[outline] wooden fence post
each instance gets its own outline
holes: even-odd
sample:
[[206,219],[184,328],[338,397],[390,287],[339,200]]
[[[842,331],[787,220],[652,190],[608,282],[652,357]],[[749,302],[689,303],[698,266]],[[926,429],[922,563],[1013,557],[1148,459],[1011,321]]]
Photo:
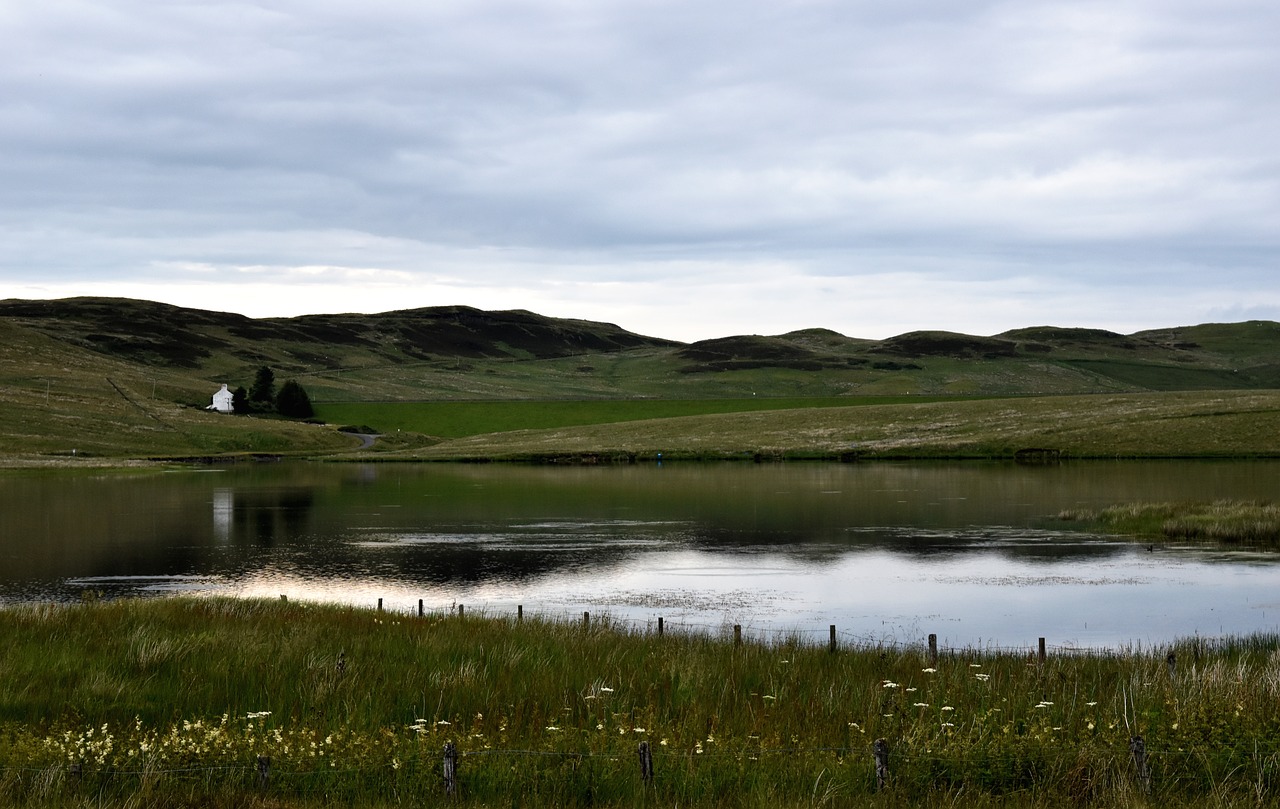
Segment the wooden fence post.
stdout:
[[938,659],[937,634],[931,633],[928,637],[929,666],[936,668]]
[[1172,678],[1175,676],[1177,659],[1176,658],[1176,653],[1172,650],[1170,650],[1166,659],[1169,677]]
[[734,628],[734,640],[735,646],[740,646],[742,643],[742,629],[741,625],[735,623]]
[[1130,751],[1133,758],[1139,781],[1144,794],[1148,794],[1150,790],[1150,782],[1151,778],[1148,766],[1145,742],[1141,736],[1133,736],[1130,741]]
[[457,614],[459,618],[464,617],[464,605],[460,603],[457,606]]
[[523,617],[523,605],[517,605],[517,621],[522,623]]
[[650,746],[647,741],[640,741],[638,748],[638,752],[642,781],[646,785],[652,783],[654,775],[654,769],[652,755]]
[[588,611],[584,611],[583,616],[583,628],[588,630],[590,622],[590,614]]
[[424,600],[419,598],[418,605],[418,617],[424,617],[425,612],[424,611]]
[[456,746],[451,742],[444,744],[443,757],[443,775],[446,795],[454,797],[457,793],[457,760],[458,756]]
[[1047,657],[1046,644],[1046,638],[1040,637],[1038,643],[1038,663],[1043,666],[1046,662]]
[[872,746],[875,763],[875,769],[877,785],[877,791],[883,791],[887,786],[889,775],[889,745],[883,737],[874,741]]
[[829,652],[834,654],[837,650],[837,638],[836,625],[832,624],[829,628]]
[[377,603],[377,610],[382,613],[383,610],[383,598],[379,597]]
[[664,633],[664,619],[660,615],[657,619],[657,634],[662,637]]
[[270,776],[270,757],[264,756],[257,756],[257,771],[259,788],[266,789],[268,785]]

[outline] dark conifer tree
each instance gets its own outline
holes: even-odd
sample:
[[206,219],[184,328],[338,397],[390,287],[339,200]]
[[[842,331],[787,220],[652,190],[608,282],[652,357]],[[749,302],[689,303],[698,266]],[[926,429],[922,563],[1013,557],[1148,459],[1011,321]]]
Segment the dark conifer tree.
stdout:
[[300,384],[293,380],[288,380],[282,386],[276,398],[276,409],[282,415],[294,418],[311,418],[314,414],[313,406],[306,391]]

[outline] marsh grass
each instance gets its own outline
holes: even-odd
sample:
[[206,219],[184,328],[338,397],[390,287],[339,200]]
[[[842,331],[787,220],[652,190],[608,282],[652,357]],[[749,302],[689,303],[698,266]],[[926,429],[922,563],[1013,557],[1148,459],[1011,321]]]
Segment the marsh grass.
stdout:
[[[790,639],[773,644],[651,632],[603,619],[593,624],[488,616],[413,616],[307,604],[211,599],[102,602],[71,606],[26,606],[0,610],[0,755],[1,805],[195,806],[427,805],[441,800],[441,748],[446,741],[458,745],[462,803],[474,805],[589,806],[797,806],[801,805],[956,806],[1141,805],[1144,799],[1129,756],[1129,738],[1142,735],[1153,760],[1150,805],[1278,805],[1280,639],[1269,637],[1179,643],[1172,673],[1165,652],[1051,656],[1044,666],[1020,652],[951,651],[930,667],[921,648],[883,646],[829,651]],[[869,746],[880,737],[892,748],[890,789],[877,795]],[[652,745],[657,776],[651,786],[640,781],[636,752],[640,740]],[[271,756],[271,778],[265,792],[257,787],[256,757]]]
[[1202,540],[1253,545],[1280,545],[1280,507],[1273,503],[1250,501],[1220,500],[1211,502],[1158,503],[1132,503],[1113,506],[1100,510],[1072,510],[1060,512],[1061,519],[1094,523],[1107,529],[1136,535],[1179,540]]

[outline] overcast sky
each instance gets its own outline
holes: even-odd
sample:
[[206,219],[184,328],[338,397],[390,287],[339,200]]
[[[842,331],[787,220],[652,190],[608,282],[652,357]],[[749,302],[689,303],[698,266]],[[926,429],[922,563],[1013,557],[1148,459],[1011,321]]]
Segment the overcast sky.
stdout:
[[881,337],[926,328],[986,334],[1037,324],[1120,330],[1280,317],[1280,4],[1273,0],[771,0],[264,0],[227,3],[184,0],[12,0],[0,4],[0,299],[112,294],[261,316],[375,311],[455,304],[615,322],[636,332],[685,340],[823,326],[855,337]]

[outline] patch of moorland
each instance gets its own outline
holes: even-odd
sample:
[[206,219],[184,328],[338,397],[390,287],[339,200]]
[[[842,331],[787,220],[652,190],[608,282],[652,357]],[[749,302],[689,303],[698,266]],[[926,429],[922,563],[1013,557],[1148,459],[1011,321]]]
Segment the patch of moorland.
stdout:
[[1280,323],[1213,324],[1124,335],[1096,330],[1034,326],[990,337],[923,331],[877,340],[849,338],[826,329],[808,329],[775,336],[739,335],[687,344],[639,335],[610,324],[546,317],[523,311],[489,312],[455,306],[366,314],[345,314],[259,319],[123,299],[80,298],[57,301],[0,301],[0,322],[81,349],[152,369],[183,370],[201,385],[246,383],[261,364],[273,367],[281,378],[297,378],[321,401],[413,401],[446,399],[579,398],[716,398],[904,394],[1029,395],[1179,389],[1253,389],[1280,386]]
[[[478,806],[953,806],[1280,806],[1280,721],[1272,709],[1280,694],[1280,640],[1274,637],[1188,641],[1159,649],[1077,654],[1055,649],[1041,662],[1032,650],[941,649],[935,661],[921,644],[819,647],[795,637],[760,640],[665,632],[591,616],[590,623],[451,612],[425,615],[267,601],[181,599],[10,607],[0,611],[5,650],[0,660],[0,806],[381,806],[443,803],[442,750],[455,745],[458,802]],[[873,750],[881,739],[889,752],[886,784],[878,788]],[[637,751],[643,742],[651,753],[653,780],[643,780]]]
[[987,399],[717,414],[543,430],[521,430],[447,440],[405,455],[423,459],[596,460],[664,457],[668,459],[801,458],[856,460],[946,458],[1023,458],[1046,460],[1073,458],[1280,457],[1280,392],[1243,392],[1227,391]]
[[1148,503],[1132,503],[1117,505],[1098,510],[1065,510],[1059,514],[1059,519],[1091,523],[1107,530],[1147,537],[1158,537],[1171,540],[1201,540],[1261,546],[1280,544],[1280,507],[1273,503],[1222,500],[1211,502]]

